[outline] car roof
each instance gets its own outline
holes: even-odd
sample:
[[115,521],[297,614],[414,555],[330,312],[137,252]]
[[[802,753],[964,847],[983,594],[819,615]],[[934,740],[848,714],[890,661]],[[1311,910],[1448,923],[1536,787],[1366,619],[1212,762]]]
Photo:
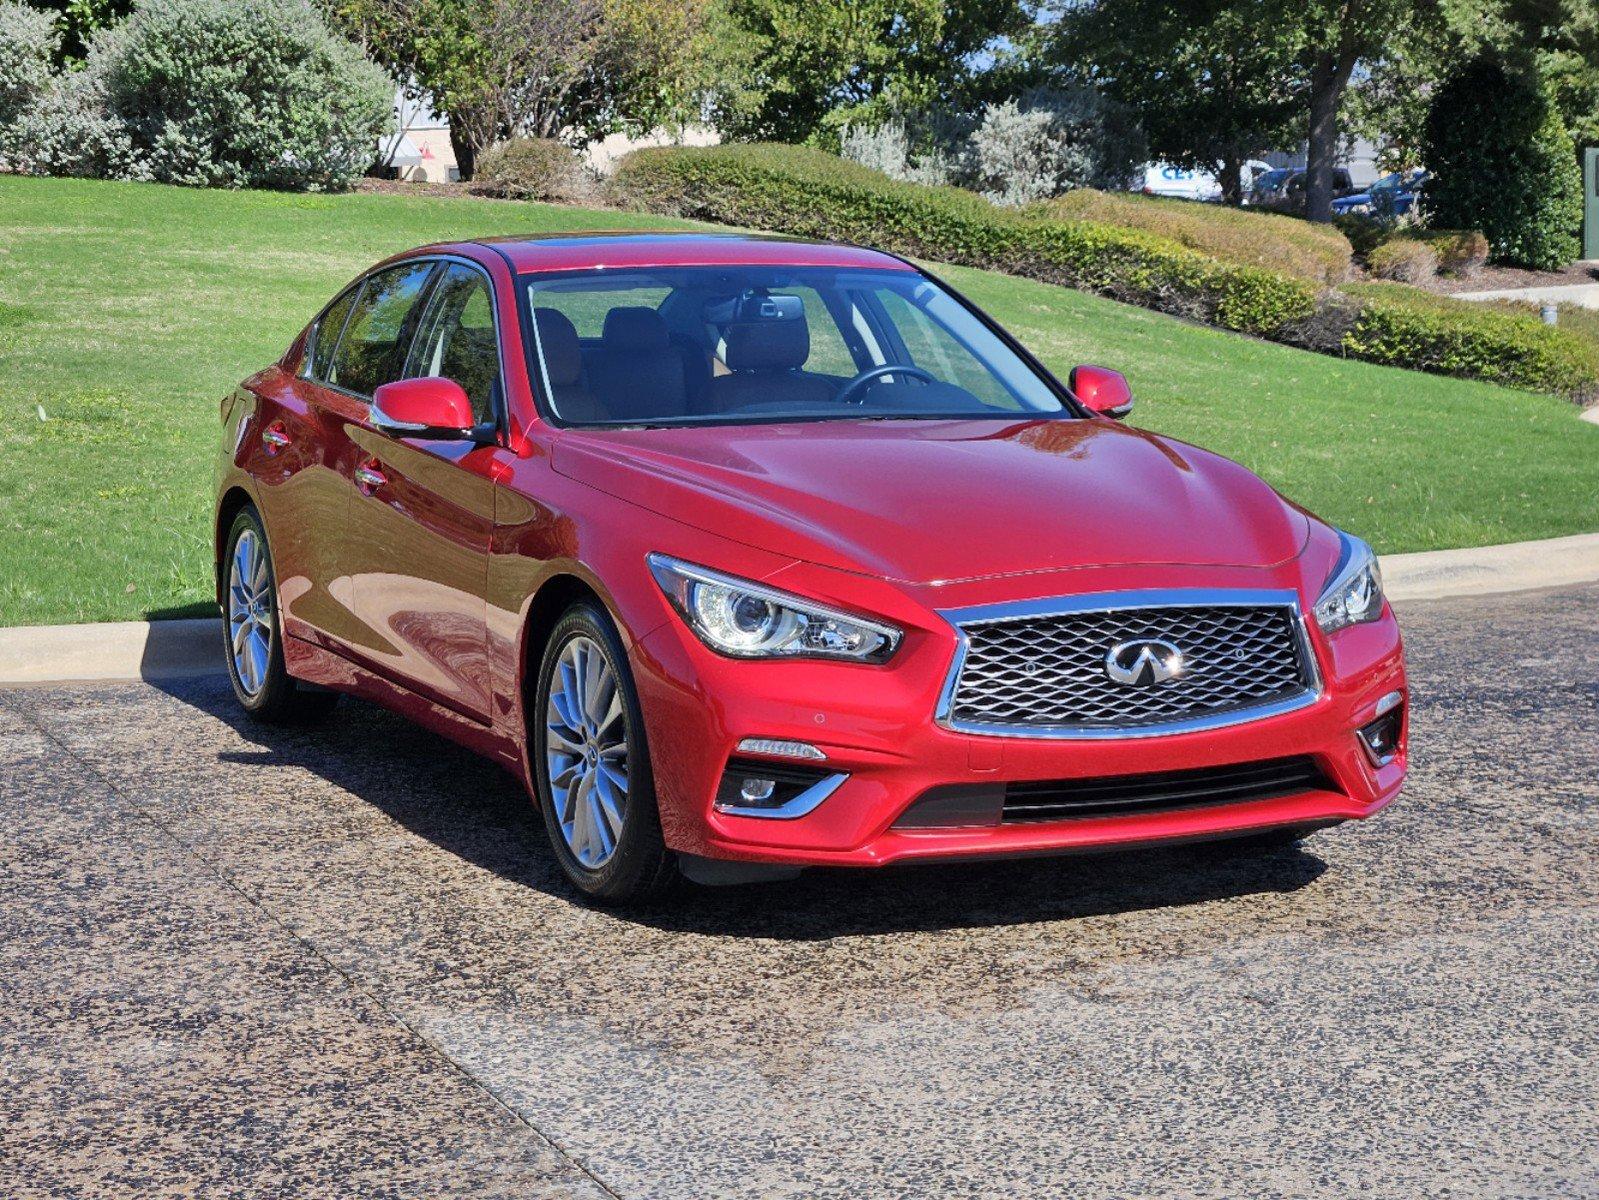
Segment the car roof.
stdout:
[[502,256],[516,272],[551,272],[603,268],[758,265],[863,268],[910,271],[916,269],[892,255],[853,245],[765,235],[695,231],[592,231],[523,237],[513,236],[478,239],[473,244],[490,248]]

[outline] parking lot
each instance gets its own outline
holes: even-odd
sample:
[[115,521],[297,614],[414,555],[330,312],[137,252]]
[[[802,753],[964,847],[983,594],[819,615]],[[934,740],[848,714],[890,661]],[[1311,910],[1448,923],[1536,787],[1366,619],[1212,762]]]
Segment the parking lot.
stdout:
[[346,702],[326,728],[280,732],[245,723],[223,681],[0,691],[0,1175],[5,1196],[452,1196],[1599,1197],[1599,587],[1405,606],[1415,697],[1413,782],[1385,816],[1318,834],[1302,849],[1247,857],[1212,848],[864,874],[814,872],[791,884],[690,893],[642,917],[584,908],[560,879],[525,795],[497,769],[368,705]]

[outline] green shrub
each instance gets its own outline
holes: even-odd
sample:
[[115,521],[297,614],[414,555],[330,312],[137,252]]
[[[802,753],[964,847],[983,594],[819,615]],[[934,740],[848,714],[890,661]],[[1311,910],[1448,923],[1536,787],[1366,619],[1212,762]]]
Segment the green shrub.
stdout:
[[1388,239],[1393,233],[1391,225],[1367,213],[1351,213],[1334,213],[1332,224],[1348,239],[1356,258],[1363,262],[1371,251]]
[[1310,280],[1338,284],[1349,274],[1352,251],[1350,240],[1337,229],[1281,214],[1130,193],[1107,192],[1084,188],[1069,193],[1035,208],[1055,218],[1092,221],[1139,229],[1170,238],[1190,248],[1228,262],[1267,268]]
[[1400,236],[1391,238],[1377,246],[1367,255],[1366,264],[1370,273],[1380,279],[1410,283],[1420,283],[1435,276],[1439,267],[1439,255],[1428,242],[1409,237]]
[[478,157],[473,178],[473,190],[506,198],[545,201],[570,201],[583,198],[587,194],[586,178],[577,155],[565,144],[555,139],[518,137],[496,144]]
[[1364,360],[1495,382],[1519,388],[1564,394],[1583,402],[1599,396],[1599,343],[1577,332],[1544,325],[1533,313],[1523,316],[1496,307],[1453,299],[1392,283],[1350,285],[1343,290],[1358,302],[1358,311],[1343,338],[1345,353]]
[[1436,254],[1440,271],[1465,276],[1474,276],[1480,273],[1488,258],[1490,246],[1484,234],[1476,230],[1454,230],[1438,229],[1413,232],[1415,236],[1430,245]]
[[1154,309],[1312,349],[1392,365],[1483,379],[1582,398],[1599,393],[1599,343],[1502,312],[1450,300],[1397,284],[1351,285],[1340,291],[1323,291],[1314,282],[1258,267],[1224,262],[1146,230],[999,208],[970,192],[891,180],[879,173],[810,148],[772,145],[727,145],[713,148],[662,148],[636,151],[622,159],[612,182],[618,201],[640,208],[721,223],[873,246],[896,254],[995,270],[1088,291]]
[[58,40],[50,13],[10,0],[0,0],[0,152],[4,147],[4,140],[9,130],[42,96],[50,80],[52,63]]
[[759,144],[638,150],[622,159],[612,184],[620,201],[645,209],[803,236],[868,244],[899,254],[993,269],[1089,291],[1236,330],[1266,335],[1315,313],[1317,290],[1312,284],[1255,267],[1224,263],[1156,234],[1086,221],[1056,221],[999,208],[971,192],[895,181],[865,167],[810,148]]
[[1555,269],[1575,259],[1579,250],[1576,233],[1582,218],[1581,174],[1573,144],[1544,85],[1520,72],[1512,72],[1490,57],[1472,60],[1439,87],[1431,101],[1421,153],[1433,174],[1424,193],[1429,222],[1445,228],[1482,230],[1497,260],[1537,269]]
[[21,168],[32,172],[154,180],[188,185],[326,190],[347,187],[375,158],[377,137],[390,126],[394,87],[386,75],[353,44],[332,34],[306,0],[145,0],[128,19],[93,36],[84,69],[59,76],[22,133]]

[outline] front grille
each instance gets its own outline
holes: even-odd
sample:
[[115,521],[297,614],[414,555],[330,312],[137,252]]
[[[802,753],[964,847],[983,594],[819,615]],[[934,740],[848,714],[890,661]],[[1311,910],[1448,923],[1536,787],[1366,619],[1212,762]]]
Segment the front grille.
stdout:
[[[1182,726],[1307,697],[1313,689],[1312,669],[1305,659],[1294,608],[1286,604],[1212,604],[1114,608],[980,621],[962,627],[969,642],[947,707],[947,719],[957,728],[1013,729],[1022,733],[1088,733],[1174,724]],[[1186,666],[1177,678],[1159,683],[1126,684],[1112,680],[1105,662],[1112,647],[1143,639],[1158,639],[1180,648]]]
[[1166,811],[1267,799],[1313,790],[1335,790],[1312,758],[1305,756],[1220,767],[1158,773],[1050,782],[1013,783],[1006,786],[1002,813],[1005,822],[1055,820]]

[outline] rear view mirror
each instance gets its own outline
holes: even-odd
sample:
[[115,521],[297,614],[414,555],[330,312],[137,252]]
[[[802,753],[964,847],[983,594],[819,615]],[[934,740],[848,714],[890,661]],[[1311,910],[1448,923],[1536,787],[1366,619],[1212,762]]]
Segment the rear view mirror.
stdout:
[[1099,366],[1084,364],[1073,368],[1067,385],[1080,402],[1091,411],[1099,415],[1120,420],[1131,412],[1133,399],[1128,381],[1121,373]]
[[475,424],[470,401],[463,388],[452,380],[437,376],[410,379],[388,383],[377,388],[370,407],[370,416],[373,426],[389,436],[460,440],[474,437]]

